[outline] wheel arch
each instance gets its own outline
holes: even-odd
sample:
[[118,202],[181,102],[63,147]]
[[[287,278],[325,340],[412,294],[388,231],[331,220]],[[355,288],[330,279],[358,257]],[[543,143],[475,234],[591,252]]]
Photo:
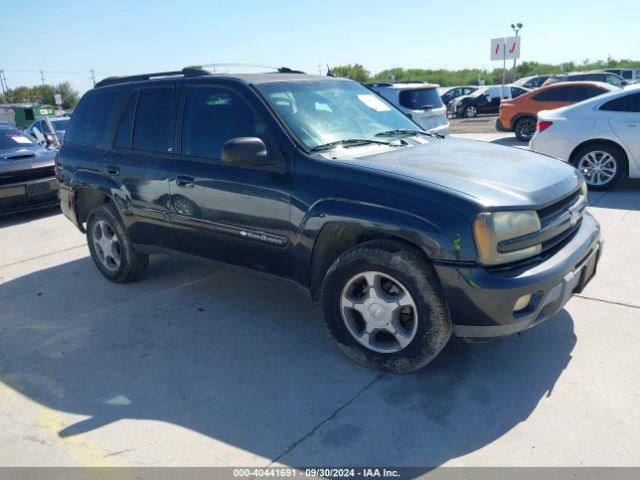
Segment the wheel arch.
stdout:
[[606,144],[615,148],[619,150],[623,153],[623,166],[625,170],[625,174],[628,175],[630,166],[629,163],[629,155],[625,147],[620,143],[616,141],[609,138],[596,138],[586,140],[577,145],[572,151],[569,157],[569,163],[575,166],[576,159],[578,153],[582,148],[598,144]]
[[[402,243],[408,247],[418,251],[428,261],[438,256],[441,250],[437,240],[438,228],[417,217],[394,211],[394,221],[390,222],[388,209],[372,206],[333,204],[325,206],[323,212],[312,216],[307,223],[305,230],[311,244],[309,259],[302,264],[309,266],[304,274],[312,299],[317,300],[324,276],[335,260],[343,253],[351,248],[371,240],[391,240]],[[351,208],[358,211],[347,211]]]
[[118,208],[118,203],[115,199],[113,192],[117,187],[114,182],[107,178],[94,172],[77,172],[72,179],[70,183],[70,187],[73,192],[74,204],[74,212],[78,228],[85,234],[85,229],[83,224],[87,222],[90,212],[97,206],[106,203],[112,203],[116,206],[116,210],[120,213],[120,208]]

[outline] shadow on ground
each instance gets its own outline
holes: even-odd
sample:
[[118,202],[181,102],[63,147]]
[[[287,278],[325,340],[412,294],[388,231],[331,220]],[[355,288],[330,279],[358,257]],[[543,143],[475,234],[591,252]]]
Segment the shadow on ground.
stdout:
[[44,209],[35,210],[26,212],[22,212],[5,215],[0,216],[0,228],[3,228],[11,226],[18,225],[29,222],[56,215],[61,214],[60,208],[57,206]]
[[505,137],[496,139],[491,141],[490,143],[507,146],[517,147],[524,148],[529,148],[527,142],[523,142],[519,140],[514,136]]
[[636,211],[640,210],[640,179],[625,179],[612,190],[604,192],[589,192],[589,204],[595,207],[619,210],[631,210]]
[[[451,343],[433,363],[415,374],[404,376],[382,375],[349,362],[336,348],[323,327],[318,307],[294,287],[170,258],[154,259],[145,278],[133,285],[113,285],[100,277],[88,257],[23,276],[0,285],[0,381],[48,408],[90,417],[58,431],[63,438],[97,430],[121,419],[152,419],[176,424],[251,453],[291,465],[398,465],[431,467],[476,450],[496,440],[531,415],[539,401],[550,393],[569,361],[576,341],[571,318],[566,311],[523,336],[486,344]],[[122,451],[130,447],[126,434],[117,441]]]

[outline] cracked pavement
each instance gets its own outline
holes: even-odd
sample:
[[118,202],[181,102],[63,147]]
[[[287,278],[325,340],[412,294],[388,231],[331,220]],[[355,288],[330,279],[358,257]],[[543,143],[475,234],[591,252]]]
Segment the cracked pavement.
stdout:
[[147,274],[136,284],[116,285],[102,279],[91,262],[83,237],[56,211],[31,213],[0,220],[0,466],[134,465],[193,466],[341,465],[434,466],[531,466],[638,465],[640,457],[640,379],[640,351],[635,340],[640,317],[638,287],[640,275],[640,182],[627,182],[616,191],[590,196],[591,210],[602,223],[605,248],[596,279],[557,316],[521,335],[486,344],[451,343],[433,363],[413,375],[395,376],[369,370],[346,360],[325,331],[319,307],[294,287],[227,271],[208,264],[163,257],[154,258]]

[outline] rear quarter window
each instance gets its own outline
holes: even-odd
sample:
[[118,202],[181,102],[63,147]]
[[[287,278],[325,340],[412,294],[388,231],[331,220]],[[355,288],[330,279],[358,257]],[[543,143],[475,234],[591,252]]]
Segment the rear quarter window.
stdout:
[[97,146],[102,139],[108,122],[116,107],[119,91],[114,89],[107,90],[94,90],[86,93],[72,115],[65,137],[65,143],[70,144],[80,144],[84,145]]

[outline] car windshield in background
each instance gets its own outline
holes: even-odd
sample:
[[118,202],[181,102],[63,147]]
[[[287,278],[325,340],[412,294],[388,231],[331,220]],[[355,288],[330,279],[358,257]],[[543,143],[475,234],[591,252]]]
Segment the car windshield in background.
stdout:
[[330,143],[355,139],[379,141],[377,134],[394,130],[416,130],[417,126],[398,110],[370,90],[355,82],[336,80],[266,83],[257,85],[258,90],[278,113],[297,138],[309,149]]
[[443,105],[442,101],[436,89],[434,88],[419,88],[421,89],[409,90],[404,90],[399,93],[399,102],[403,107],[414,110],[430,109],[442,107]]
[[69,121],[68,117],[64,119],[54,120],[50,119],[52,125],[56,131],[66,131]]
[[9,149],[29,146],[33,146],[34,144],[30,138],[18,130],[16,129],[0,129],[0,149]]

